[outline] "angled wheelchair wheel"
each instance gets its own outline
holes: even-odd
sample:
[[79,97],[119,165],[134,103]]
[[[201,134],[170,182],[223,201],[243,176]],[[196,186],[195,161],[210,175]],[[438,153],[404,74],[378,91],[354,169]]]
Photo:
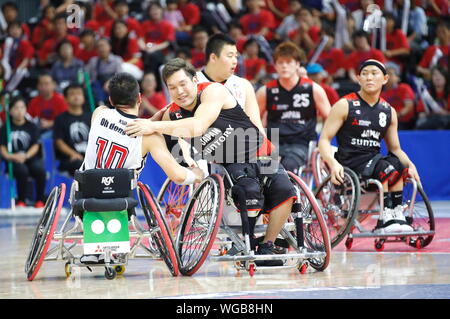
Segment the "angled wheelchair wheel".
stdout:
[[152,235],[152,239],[156,244],[162,258],[173,276],[177,276],[179,272],[178,262],[171,235],[170,236],[170,231],[164,219],[160,208],[156,201],[156,200],[148,186],[138,181],[138,198],[150,231]]
[[181,214],[189,198],[190,189],[191,185],[180,185],[175,183],[167,178],[163,184],[161,188],[157,197],[157,201],[162,209],[164,213],[163,215],[173,235],[175,236],[181,218]]
[[330,173],[329,167],[328,166],[325,161],[323,161],[320,155],[319,149],[315,149],[312,154],[311,157],[311,165],[314,182],[317,189],[320,186]]
[[224,202],[224,186],[222,178],[218,174],[214,174],[204,179],[196,188],[187,204],[186,208],[181,220],[177,235],[176,246],[180,261],[180,271],[183,275],[190,276],[194,274],[202,265],[207,257],[217,235],[222,217]]
[[25,272],[29,281],[32,281],[38,273],[45,258],[57,226],[65,195],[66,186],[63,182],[62,184],[53,188],[46,202],[41,216],[35,230],[25,265]]
[[435,223],[434,214],[429,200],[421,185],[416,183],[417,189],[410,179],[406,179],[403,191],[403,200],[407,206],[405,213],[407,222],[411,224],[415,232],[424,232],[423,236],[419,234],[410,240],[409,245],[419,249],[428,246],[433,240],[435,229]]
[[309,250],[325,252],[325,257],[321,258],[316,258],[309,260],[311,266],[318,271],[322,271],[326,269],[330,261],[331,249],[330,237],[327,228],[327,226],[318,204],[312,192],[300,178],[291,172],[287,172],[291,181],[298,191],[299,197],[297,201],[300,205],[302,210],[304,238],[304,244]]
[[332,248],[339,244],[351,230],[358,213],[360,197],[360,183],[356,173],[347,168],[344,168],[344,183],[340,185],[334,185],[331,181],[331,176],[328,176],[321,184],[315,192],[315,196],[321,208],[322,213],[327,223]]

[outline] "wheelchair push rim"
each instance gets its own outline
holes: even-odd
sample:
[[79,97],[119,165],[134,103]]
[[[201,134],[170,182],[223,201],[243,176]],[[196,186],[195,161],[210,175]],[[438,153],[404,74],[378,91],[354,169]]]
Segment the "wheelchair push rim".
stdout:
[[[163,260],[166,264],[173,276],[178,276],[179,272],[178,262],[172,239],[170,235],[170,232],[162,215],[161,210],[148,186],[138,181],[138,198],[150,231],[152,234],[152,239],[156,244]],[[153,231],[156,227],[157,231]]]
[[[327,177],[318,188],[315,193],[315,196],[320,204],[323,214],[326,219],[327,226],[330,234],[331,247],[334,248],[344,239],[351,230],[358,213],[361,192],[359,179],[353,171],[345,167],[344,168],[344,184],[336,186],[331,181],[331,175],[327,176]],[[350,195],[350,200],[347,196]]]
[[49,196],[44,207],[44,209],[37,226],[31,243],[25,266],[25,272],[29,281],[32,281],[38,273],[44,261],[58,223],[59,217],[65,197],[66,186],[63,182],[60,186],[55,186]]
[[[180,262],[180,271],[183,275],[190,276],[197,272],[206,259],[212,247],[221,223],[225,196],[223,180],[218,174],[213,174],[201,182],[196,188],[192,196],[187,204],[181,220],[177,235],[176,244]],[[202,222],[202,218],[207,222]]]
[[325,257],[318,259],[312,258],[314,259],[309,260],[310,265],[315,269],[319,271],[325,270],[329,264],[331,252],[331,246],[330,239],[326,223],[314,195],[304,182],[296,175],[291,172],[288,172],[291,182],[299,187],[300,195],[304,194],[303,198],[297,199],[301,204],[302,208],[302,212],[308,212],[311,216],[311,223],[306,225],[304,228],[304,232],[305,244],[307,244],[308,248],[325,252]]

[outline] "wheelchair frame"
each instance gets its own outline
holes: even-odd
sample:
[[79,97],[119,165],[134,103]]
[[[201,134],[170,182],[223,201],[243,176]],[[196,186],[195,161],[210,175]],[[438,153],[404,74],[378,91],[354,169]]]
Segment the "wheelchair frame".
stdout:
[[[130,252],[115,255],[108,249],[104,250],[105,263],[92,264],[82,263],[80,260],[81,256],[75,254],[74,250],[83,240],[83,222],[79,216],[73,214],[73,207],[68,214],[58,232],[56,229],[65,195],[65,183],[54,187],[44,207],[44,211],[36,228],[25,266],[25,272],[30,282],[35,278],[44,261],[56,261],[61,260],[66,261],[65,268],[65,273],[68,278],[71,274],[73,267],[87,267],[91,272],[93,267],[104,267],[106,279],[113,279],[124,272],[129,259],[142,258],[148,258],[155,259],[162,258],[166,263],[173,276],[178,276],[178,263],[171,237],[161,213],[160,209],[147,185],[138,182],[132,189],[137,188],[138,197],[149,229],[145,229],[139,222],[135,212],[129,215],[128,227],[132,227],[129,231],[130,243],[134,238],[134,242],[130,246]],[[71,188],[70,203],[73,204],[74,194],[78,187],[78,182],[74,181]],[[69,222],[74,217],[74,225],[69,228]],[[56,245],[50,248],[51,241],[57,241]],[[136,249],[143,249],[143,253],[139,254]],[[147,239],[148,247],[142,242]]]
[[[331,247],[325,223],[312,193],[303,181],[295,175],[289,172],[290,179],[295,181],[298,198],[309,201],[309,205],[304,205],[303,209],[293,212],[291,220],[285,224],[279,235],[296,251],[294,253],[267,255],[256,255],[251,246],[248,218],[247,214],[240,214],[242,224],[238,226],[227,225],[225,219],[222,215],[224,202],[236,209],[231,194],[232,181],[227,171],[222,166],[218,165],[215,171],[220,173],[210,176],[197,186],[185,207],[177,234],[176,245],[180,258],[180,272],[184,275],[193,275],[201,266],[205,260],[214,242],[219,248],[220,255],[211,255],[210,260],[216,262],[233,262],[237,270],[247,270],[252,277],[256,269],[255,260],[285,260],[284,266],[267,267],[259,266],[265,269],[298,268],[301,273],[305,273],[309,265],[316,269],[321,271],[327,268],[330,257]],[[184,263],[184,255],[183,246],[186,242],[183,229],[189,228],[189,223],[195,224],[195,216],[191,216],[191,206],[196,205],[191,202],[202,195],[202,186],[208,179],[214,181],[219,189],[218,202],[214,222],[208,223],[216,225],[209,236],[207,246],[199,259],[190,266],[188,262]],[[304,236],[302,226],[311,227],[314,222],[318,222],[323,240],[323,251],[311,249],[304,241],[311,241],[311,236]],[[265,233],[267,225],[255,225],[255,233]],[[287,261],[294,261],[292,265],[287,265]],[[301,205],[293,205],[299,209]],[[295,231],[299,236],[292,235]],[[317,215],[312,216],[311,212]],[[228,249],[231,244],[232,248]]]

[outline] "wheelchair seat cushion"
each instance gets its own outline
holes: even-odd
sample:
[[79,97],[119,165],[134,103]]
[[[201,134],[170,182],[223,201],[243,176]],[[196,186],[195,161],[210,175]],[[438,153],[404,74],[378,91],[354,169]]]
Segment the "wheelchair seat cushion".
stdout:
[[79,183],[78,191],[76,194],[76,199],[87,198],[108,199],[130,197],[131,193],[131,182],[134,178],[134,173],[132,170],[124,169],[93,169],[85,171],[76,171],[74,178]]

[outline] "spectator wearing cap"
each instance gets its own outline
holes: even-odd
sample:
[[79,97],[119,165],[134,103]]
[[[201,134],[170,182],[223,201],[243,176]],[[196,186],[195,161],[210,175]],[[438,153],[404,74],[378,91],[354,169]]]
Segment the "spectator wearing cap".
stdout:
[[314,64],[308,64],[306,68],[306,71],[309,78],[321,86],[324,90],[330,103],[330,105],[333,105],[339,100],[339,96],[336,90],[332,87],[325,83],[325,81],[327,77],[327,73],[321,65],[317,63],[312,63]]
[[387,101],[396,110],[398,119],[398,130],[409,130],[414,128],[416,114],[415,109],[416,99],[415,94],[409,84],[400,82],[400,67],[392,62],[388,62],[386,65],[387,74],[389,75],[388,82],[385,84],[381,93],[381,97]]
[[383,63],[385,62],[385,58],[382,52],[379,50],[371,47],[369,43],[369,35],[364,31],[357,31],[352,35],[353,45],[355,50],[347,56],[346,68],[348,72],[349,77],[353,82],[358,83],[356,73],[360,66],[363,62],[370,59],[374,59]]

